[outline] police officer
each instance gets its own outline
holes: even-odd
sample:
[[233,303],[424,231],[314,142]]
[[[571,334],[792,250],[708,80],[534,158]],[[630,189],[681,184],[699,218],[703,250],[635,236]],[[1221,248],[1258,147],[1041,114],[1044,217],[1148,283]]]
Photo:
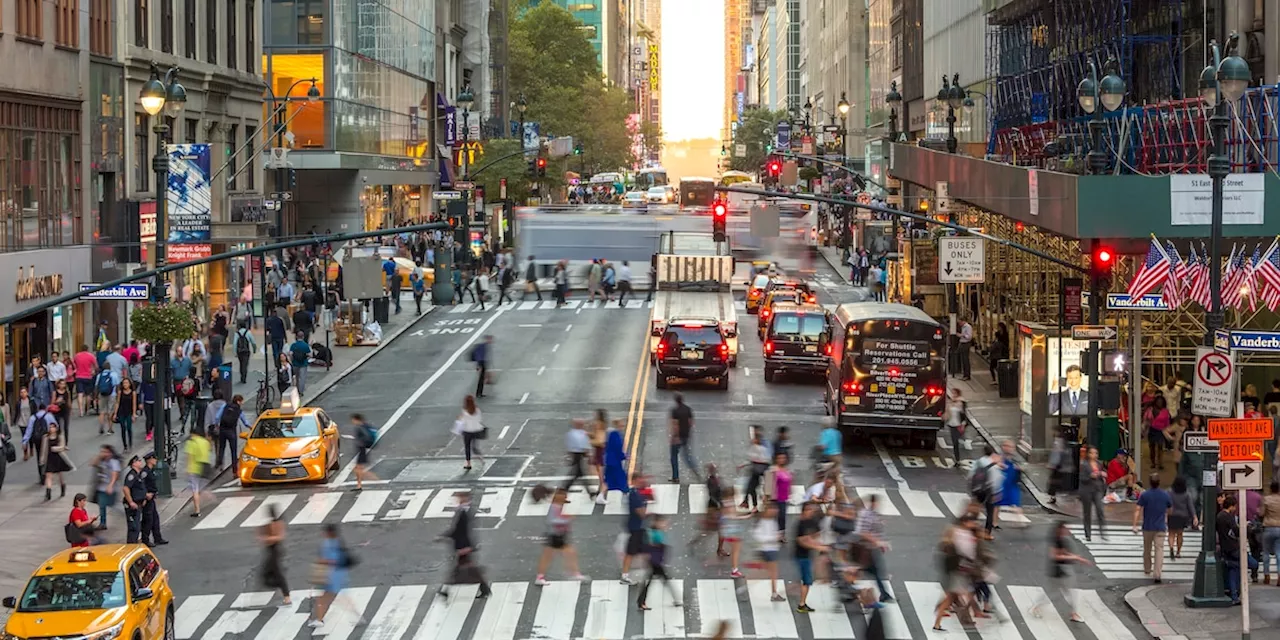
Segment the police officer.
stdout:
[[132,544],[139,542],[141,532],[142,510],[147,500],[147,490],[143,475],[144,471],[144,465],[142,459],[134,455],[129,462],[129,469],[124,476],[123,487],[124,510],[127,523],[127,543]]
[[168,541],[163,538],[160,532],[160,520],[155,498],[158,493],[157,482],[155,467],[158,461],[154,452],[148,452],[144,457],[144,467],[141,472],[146,494],[146,501],[142,508],[141,541],[149,546],[168,545]]

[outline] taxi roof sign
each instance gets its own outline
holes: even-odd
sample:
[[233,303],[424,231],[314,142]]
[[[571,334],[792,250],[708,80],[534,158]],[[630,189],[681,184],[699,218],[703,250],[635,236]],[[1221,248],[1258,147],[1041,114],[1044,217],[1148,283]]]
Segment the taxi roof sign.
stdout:
[[96,558],[91,551],[84,550],[82,551],[76,551],[71,553],[70,562],[80,563],[96,561]]
[[280,413],[284,415],[290,415],[296,413],[300,406],[301,402],[296,386],[290,386],[282,395],[280,405]]
[[1252,440],[1257,441],[1270,440],[1274,437],[1273,424],[1271,418],[1210,418],[1208,422],[1208,436],[1210,440]]

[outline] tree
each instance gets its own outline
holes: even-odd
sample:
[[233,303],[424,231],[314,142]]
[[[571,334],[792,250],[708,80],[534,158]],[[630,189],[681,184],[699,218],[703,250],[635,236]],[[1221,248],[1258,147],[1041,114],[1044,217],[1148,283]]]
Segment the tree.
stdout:
[[[531,194],[530,186],[531,182],[528,162],[535,154],[519,154],[522,139],[505,138],[486,141],[482,153],[476,157],[476,173],[472,174],[476,183],[485,186],[486,198],[491,201],[496,201],[499,197],[500,182],[504,177],[507,181],[507,199],[517,203],[523,203]],[[547,176],[539,180],[545,189],[553,189],[564,184],[564,179],[558,161],[550,161],[547,168]]]
[[[730,153],[730,167],[735,170],[749,172],[759,172],[769,156],[769,150],[773,145],[777,124],[787,118],[785,110],[772,110],[755,107],[750,107],[745,110],[737,128],[733,141],[727,146]],[[746,145],[746,155],[741,157],[733,153],[735,149],[731,145]]]

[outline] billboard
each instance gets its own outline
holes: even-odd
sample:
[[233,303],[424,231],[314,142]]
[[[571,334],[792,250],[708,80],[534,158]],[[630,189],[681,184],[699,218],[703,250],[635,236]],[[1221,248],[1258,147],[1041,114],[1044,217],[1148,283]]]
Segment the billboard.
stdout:
[[211,152],[209,144],[176,144],[167,146],[169,170],[166,196],[167,244],[166,258],[173,263],[211,255],[211,209],[212,197],[210,180],[211,174]]

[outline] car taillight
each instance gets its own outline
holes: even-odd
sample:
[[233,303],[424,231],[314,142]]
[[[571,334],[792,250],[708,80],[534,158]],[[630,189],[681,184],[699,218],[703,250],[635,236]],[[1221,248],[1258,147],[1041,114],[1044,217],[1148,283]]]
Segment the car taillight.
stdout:
[[771,354],[774,349],[774,345],[771,340],[764,343],[764,350],[766,354]]
[[767,318],[770,314],[770,310],[766,308],[767,309],[762,310],[762,316]]
[[657,356],[660,358],[664,356],[666,349],[666,342],[660,342],[657,347]]
[[831,344],[827,344],[825,348],[825,355],[830,356],[833,354],[833,347]]
[[843,384],[843,390],[847,393],[855,393],[860,392],[862,387],[859,383],[852,381],[848,381]]
[[816,304],[816,295],[809,295],[807,301],[811,304]]
[[721,343],[719,351],[722,357],[727,360],[729,356],[729,345],[726,343]]

